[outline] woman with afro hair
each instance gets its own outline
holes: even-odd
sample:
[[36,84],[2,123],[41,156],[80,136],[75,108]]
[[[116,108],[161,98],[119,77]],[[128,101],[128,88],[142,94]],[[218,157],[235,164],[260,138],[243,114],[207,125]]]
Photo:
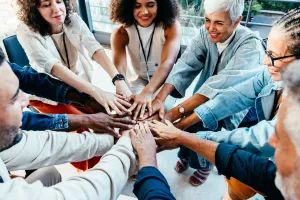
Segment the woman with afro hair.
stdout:
[[[112,48],[113,62],[120,74],[125,75],[126,81],[130,86],[131,92],[126,93],[117,87],[117,93],[130,97],[133,103],[129,111],[133,111],[133,119],[142,118],[152,115],[152,109],[151,102],[165,81],[171,70],[176,60],[180,49],[181,27],[177,20],[179,16],[179,6],[176,0],[112,0],[110,6],[110,17],[112,21],[122,24],[113,32],[111,39],[111,44]],[[137,77],[136,79],[131,79],[128,72],[128,65],[127,58],[131,59],[131,64]],[[169,109],[175,104],[175,99],[169,97],[166,104],[165,109]],[[148,109],[148,114],[145,113]]]

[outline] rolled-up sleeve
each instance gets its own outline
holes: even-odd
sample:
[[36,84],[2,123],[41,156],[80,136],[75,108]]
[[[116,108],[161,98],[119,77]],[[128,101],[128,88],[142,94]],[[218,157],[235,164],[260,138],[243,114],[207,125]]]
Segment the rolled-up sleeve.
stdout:
[[270,121],[263,120],[256,125],[249,128],[239,128],[232,131],[225,131],[227,130],[215,132],[211,131],[207,131],[197,132],[197,136],[201,138],[219,143],[226,143],[234,145],[237,145],[243,149],[247,151],[255,154],[259,156],[270,157],[274,157],[274,148],[269,145],[268,141],[271,136],[275,130],[276,118]]
[[218,94],[214,98],[194,109],[194,111],[202,121],[205,128],[208,128],[215,131],[218,127],[218,121],[251,107],[254,106],[256,98],[263,88],[268,85],[271,80],[268,72],[265,69],[263,72],[259,73],[255,76],[241,83],[226,89],[222,89],[218,90]]
[[177,62],[170,73],[166,81],[166,83],[172,84],[180,95],[179,98],[184,97],[186,89],[190,86],[192,82],[195,78],[201,71],[203,69],[206,57],[205,55],[207,50],[204,44],[203,34],[203,26],[200,30],[200,31],[192,40],[190,44],[178,60]]
[[67,129],[68,127],[68,118],[66,114],[43,114],[26,111],[24,112],[23,113],[22,124],[21,129],[24,130],[42,131],[45,130],[60,130]]

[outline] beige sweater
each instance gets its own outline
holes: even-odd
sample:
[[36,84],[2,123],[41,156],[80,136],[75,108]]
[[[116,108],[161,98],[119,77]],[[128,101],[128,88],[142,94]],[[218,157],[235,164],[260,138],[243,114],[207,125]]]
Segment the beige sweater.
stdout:
[[[135,157],[129,137],[122,137],[114,147],[109,151],[113,143],[113,136],[105,135],[100,135],[87,133],[79,134],[46,131],[44,132],[34,132],[24,132],[22,140],[17,144],[9,149],[0,153],[0,175],[4,181],[1,185],[0,190],[1,192],[0,199],[11,200],[21,199],[26,200],[75,200],[116,199],[127,182],[127,178],[135,172],[137,168]],[[17,170],[32,169],[74,161],[79,161],[96,156],[100,156],[104,154],[100,162],[93,168],[77,176],[73,177],[54,186],[46,188],[39,181],[32,184],[26,183],[24,179],[18,178],[10,180],[7,170]]]

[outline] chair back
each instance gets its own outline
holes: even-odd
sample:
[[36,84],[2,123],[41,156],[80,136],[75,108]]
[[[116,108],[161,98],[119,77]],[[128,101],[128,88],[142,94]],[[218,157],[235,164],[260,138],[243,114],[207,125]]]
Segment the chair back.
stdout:
[[22,67],[30,64],[26,54],[24,50],[20,44],[18,40],[16,35],[14,35],[9,37],[8,37],[3,40],[4,46],[5,47],[8,58],[11,63],[15,63]]

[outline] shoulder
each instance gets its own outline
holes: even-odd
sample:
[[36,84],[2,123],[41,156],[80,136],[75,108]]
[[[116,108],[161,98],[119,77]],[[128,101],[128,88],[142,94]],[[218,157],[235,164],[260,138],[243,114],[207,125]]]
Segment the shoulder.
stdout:
[[79,30],[77,31],[81,32],[82,27],[86,25],[85,23],[80,16],[76,13],[71,13],[73,14],[70,14],[69,18],[71,22],[69,25],[67,25],[68,28],[74,30]]
[[178,20],[175,21],[175,22],[166,28],[164,29],[165,37],[167,38],[168,36],[176,34],[177,36],[177,34],[181,34],[181,26]]
[[39,38],[37,39],[42,40],[45,38],[39,34],[41,33],[35,31],[31,28],[25,24],[24,23],[20,23],[17,27],[16,32],[16,34],[19,40],[31,38]]
[[114,30],[111,37],[112,37],[112,42],[117,42],[115,41],[121,42],[127,44],[128,44],[129,40],[129,37],[127,32],[124,26],[122,25],[120,26]]

